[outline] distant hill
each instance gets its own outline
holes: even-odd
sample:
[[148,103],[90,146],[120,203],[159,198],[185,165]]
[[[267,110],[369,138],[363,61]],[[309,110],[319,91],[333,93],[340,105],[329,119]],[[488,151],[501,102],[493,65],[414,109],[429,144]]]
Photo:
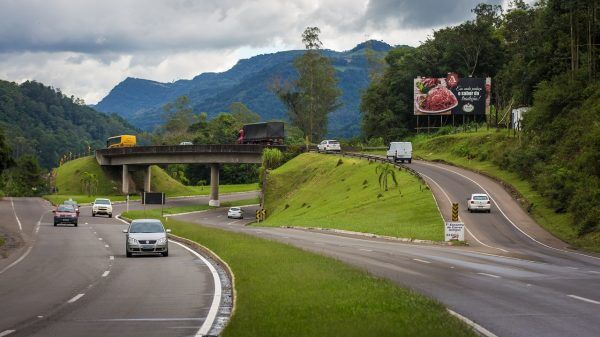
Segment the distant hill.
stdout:
[[[294,79],[297,73],[293,67],[293,59],[305,52],[301,50],[293,50],[255,56],[251,58],[241,60],[229,70],[221,73],[203,73],[190,80],[180,80],[170,83],[166,83],[134,78],[127,78],[111,90],[109,94],[94,107],[98,110],[109,113],[113,111],[137,127],[150,130],[164,122],[161,118],[163,105],[182,95],[188,96],[196,113],[207,112],[210,117],[227,110],[230,104],[237,101],[241,102],[260,115],[263,120],[280,119],[287,119],[285,108],[274,94],[268,88],[274,78]],[[360,44],[348,51],[342,52],[324,50],[323,54],[329,58],[336,69],[342,96],[342,107],[331,114],[329,124],[329,135],[333,137],[351,137],[359,134],[361,115],[359,109],[361,92],[369,83],[365,49],[369,47],[383,57],[392,47],[386,43],[372,40]]]
[[0,80],[0,127],[6,136],[16,158],[27,153],[37,156],[41,165],[47,169],[58,165],[60,157],[66,153],[83,153],[88,150],[88,145],[93,149],[105,146],[106,137],[121,134],[137,133],[136,129],[116,114],[109,115],[95,111],[91,108],[81,104],[73,97],[67,97],[57,90],[37,82],[25,82],[20,85],[10,82]]

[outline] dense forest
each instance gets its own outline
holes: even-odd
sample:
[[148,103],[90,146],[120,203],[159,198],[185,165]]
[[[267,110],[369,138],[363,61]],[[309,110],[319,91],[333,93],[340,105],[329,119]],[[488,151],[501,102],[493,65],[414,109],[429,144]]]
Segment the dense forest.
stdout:
[[12,149],[12,156],[17,160],[24,156],[30,155],[38,158],[40,166],[47,169],[57,166],[61,157],[70,153],[87,153],[91,150],[105,146],[106,137],[121,134],[138,133],[134,128],[117,115],[107,115],[96,111],[84,105],[82,100],[64,95],[60,90],[51,88],[40,83],[27,81],[19,85],[15,83],[0,81],[0,127],[3,131],[7,145]]
[[[363,96],[361,107],[363,114],[363,135],[366,139],[380,137],[387,141],[399,139],[408,135],[413,124],[413,78],[420,75],[444,77],[449,71],[457,71],[461,76],[492,77],[492,103],[496,111],[505,112],[515,107],[528,106],[532,107],[524,116],[521,140],[517,147],[500,149],[488,159],[503,168],[515,172],[532,183],[535,188],[553,204],[556,212],[572,212],[573,223],[582,235],[600,231],[600,119],[600,5],[597,1],[573,0],[550,0],[536,2],[533,6],[517,0],[505,12],[498,6],[480,4],[474,9],[475,19],[456,26],[440,29],[417,48],[402,47],[391,50],[386,59],[387,66],[383,73],[373,81]],[[487,120],[495,124],[492,114]]]

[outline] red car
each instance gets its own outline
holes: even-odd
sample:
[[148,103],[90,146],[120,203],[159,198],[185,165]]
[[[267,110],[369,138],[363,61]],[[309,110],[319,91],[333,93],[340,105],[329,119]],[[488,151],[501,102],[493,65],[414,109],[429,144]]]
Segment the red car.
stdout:
[[75,225],[73,226],[78,226],[78,213],[74,206],[62,204],[58,206],[56,210],[53,210],[54,216],[54,226],[60,223],[67,223]]

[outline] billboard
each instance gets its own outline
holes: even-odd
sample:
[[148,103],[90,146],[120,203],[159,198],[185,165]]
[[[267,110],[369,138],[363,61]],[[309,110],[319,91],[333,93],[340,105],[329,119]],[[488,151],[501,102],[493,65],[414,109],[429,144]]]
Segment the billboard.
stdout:
[[490,100],[491,78],[459,78],[456,73],[451,73],[445,78],[419,77],[414,79],[414,115],[482,115],[489,112]]

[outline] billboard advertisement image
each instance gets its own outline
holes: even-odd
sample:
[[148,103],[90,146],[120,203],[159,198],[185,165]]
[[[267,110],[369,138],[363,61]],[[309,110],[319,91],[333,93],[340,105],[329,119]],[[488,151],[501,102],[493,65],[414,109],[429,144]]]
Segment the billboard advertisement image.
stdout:
[[414,115],[482,115],[489,112],[491,83],[491,78],[460,78],[456,73],[449,73],[447,78],[419,77],[414,80]]

